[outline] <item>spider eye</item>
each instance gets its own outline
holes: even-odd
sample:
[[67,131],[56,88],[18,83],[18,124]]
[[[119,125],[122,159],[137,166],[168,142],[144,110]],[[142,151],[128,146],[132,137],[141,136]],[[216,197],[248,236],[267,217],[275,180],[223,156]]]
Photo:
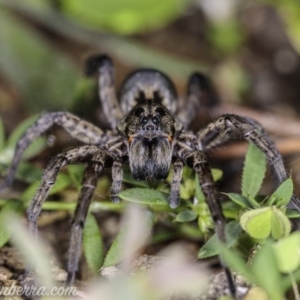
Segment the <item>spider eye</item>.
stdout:
[[148,117],[142,117],[140,121],[141,123],[145,125],[145,123],[146,125],[148,121]]
[[144,111],[142,108],[138,107],[135,111],[135,116],[139,117]]
[[165,111],[162,107],[160,107],[156,109],[156,111],[161,117],[165,116],[166,112]]
[[158,125],[159,123],[159,118],[155,116],[155,117],[152,118],[152,120],[153,124]]

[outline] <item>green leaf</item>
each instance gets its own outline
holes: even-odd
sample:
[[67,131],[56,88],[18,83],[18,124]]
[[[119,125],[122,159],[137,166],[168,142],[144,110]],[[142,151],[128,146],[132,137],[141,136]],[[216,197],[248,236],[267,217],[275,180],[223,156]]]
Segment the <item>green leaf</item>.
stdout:
[[251,206],[248,199],[242,195],[241,194],[233,193],[227,193],[226,195],[235,203],[242,207],[243,208],[250,208]]
[[[3,163],[8,164],[12,159],[15,151],[15,147],[20,138],[29,127],[37,120],[38,116],[39,115],[35,115],[31,117],[22,122],[12,133],[8,139],[7,143],[5,145],[0,154],[0,159]],[[33,141],[25,151],[23,155],[23,159],[28,159],[34,156],[42,151],[46,146],[46,139],[43,137],[39,137]]]
[[207,204],[208,203],[202,202],[195,205],[193,206],[193,210],[195,211],[198,216],[198,227],[201,233],[205,235],[212,229],[214,228],[214,224]]
[[204,202],[205,202],[205,198],[199,183],[199,180],[197,174],[195,177],[195,196],[197,199],[199,203]]
[[299,232],[295,232],[290,235],[274,244],[273,247],[277,261],[279,270],[284,273],[291,273],[295,271],[300,265],[300,234]]
[[88,266],[93,272],[97,273],[101,266],[103,261],[103,246],[102,237],[100,232],[99,227],[95,218],[91,213],[88,213],[85,223],[83,234],[83,249],[86,260]]
[[248,198],[250,197],[254,198],[257,194],[260,189],[265,175],[266,169],[266,158],[264,154],[254,145],[250,142],[248,149],[245,160],[244,165],[242,179],[242,195]]
[[35,165],[31,163],[24,162],[19,165],[19,166],[15,177],[18,179],[28,183],[31,183],[36,182],[41,180],[43,172],[42,169]]
[[271,234],[274,239],[276,239],[276,240],[286,236],[291,232],[291,224],[289,220],[285,214],[280,210],[275,207],[271,207],[274,209],[272,209],[273,213],[271,221]]
[[77,190],[80,190],[82,185],[81,186],[83,176],[84,168],[84,166],[80,165],[69,165],[67,168],[68,173],[71,180],[74,185],[76,186]]
[[[200,250],[198,254],[198,258],[205,258],[220,254],[220,248],[219,246],[220,244],[216,235],[215,233],[204,245]],[[237,221],[233,221],[226,224],[225,228],[226,246],[228,247],[232,247],[237,240],[240,235],[242,231],[242,229],[240,225]]]
[[31,158],[42,152],[47,146],[47,139],[44,137],[39,137],[33,141],[28,147],[25,151],[23,155],[23,159],[27,159],[26,160]]
[[[272,203],[270,205],[274,204],[275,205],[278,207],[280,207],[284,206],[288,204],[292,196],[293,192],[293,183],[291,178],[289,178],[283,182],[269,198]],[[268,202],[269,204],[269,199]]]
[[222,244],[220,244],[221,254],[222,258],[228,267],[236,272],[241,274],[253,282],[255,282],[254,277],[251,272],[250,273],[249,267],[238,252],[227,248],[227,247]]
[[265,243],[262,247],[255,257],[254,256],[253,262],[251,267],[251,271],[255,277],[255,282],[260,286],[267,292],[270,299],[275,300],[280,300],[284,299],[283,294],[283,290],[281,287],[281,278],[276,259],[275,254],[272,247],[270,243]]
[[258,239],[265,239],[272,234],[273,239],[278,239],[285,236],[289,234],[291,227],[290,223],[287,217],[279,210],[275,206],[271,207],[267,207],[253,210],[246,212],[242,215],[240,219],[240,223],[243,229],[252,237]]
[[58,174],[57,179],[54,184],[53,187],[49,193],[49,195],[55,194],[65,189],[69,186],[70,186],[71,182],[71,181],[68,175],[63,173],[59,173],[61,174]]
[[193,177],[189,178],[187,178],[183,180],[183,181],[180,185],[180,198],[186,200],[190,200],[195,194],[195,182]]
[[147,182],[148,181],[139,180],[135,180],[131,174],[132,173],[129,173],[125,172],[123,178],[123,182],[126,183],[133,185],[137,187],[146,188],[150,187],[149,186]]
[[215,168],[211,169],[212,174],[214,182],[215,182],[221,179],[223,175],[223,171],[219,169],[213,169]]
[[130,249],[128,249],[128,244],[127,239],[130,234],[129,227],[125,225],[120,231],[115,239],[108,252],[105,258],[103,266],[106,267],[113,266],[121,262],[125,255],[129,253],[133,253],[140,249],[145,243],[149,237],[153,226],[154,220],[152,213],[147,210],[145,210],[140,212],[144,214],[140,218],[145,221],[146,228],[144,228],[146,232],[143,232],[143,238],[138,241],[135,241],[135,244],[130,244]]
[[132,189],[128,189],[123,191],[119,193],[120,198],[124,200],[136,203],[151,205],[168,205],[168,195],[159,191],[150,189],[142,188],[134,188]]
[[21,214],[24,210],[24,208],[22,202],[12,199],[11,199],[7,201],[7,202],[3,207],[0,213],[0,248],[5,245],[8,241],[11,235],[10,231],[7,228],[7,216],[11,213],[16,213]]
[[163,232],[155,233],[153,233],[153,236],[151,238],[151,245],[159,244],[162,243],[167,242],[173,240],[178,237],[178,232],[164,231]]
[[295,287],[295,283],[299,283],[300,279],[300,268],[299,268],[291,274],[290,272],[289,276],[284,276],[281,283],[282,287],[285,292],[289,291],[294,285]]
[[300,212],[299,212],[296,210],[291,210],[287,209],[285,215],[290,219],[296,218],[300,218]]
[[256,199],[250,196],[247,198],[249,202],[251,205],[251,207],[256,208],[260,208],[261,206],[260,205],[256,200]]
[[11,148],[14,148],[16,144],[19,140],[20,138],[29,127],[33,125],[36,120],[40,117],[40,114],[36,114],[26,119],[17,126],[14,130],[9,137],[7,142],[6,145]]
[[189,209],[181,211],[177,214],[177,215],[175,219],[176,222],[190,222],[196,219],[197,218],[197,214],[192,210],[187,210]]
[[271,208],[269,207],[265,207],[267,208],[262,208],[253,210],[246,212],[242,215],[240,219],[240,223],[243,229],[252,237],[258,239],[264,239],[268,237],[270,235],[271,231],[271,220],[273,213]]
[[[205,198],[201,188],[199,182],[198,176],[196,174],[194,181],[195,179],[195,195],[198,201],[201,202],[205,202]],[[212,174],[214,182],[215,182],[222,178],[223,174],[223,172],[221,170],[217,169],[211,169]]]

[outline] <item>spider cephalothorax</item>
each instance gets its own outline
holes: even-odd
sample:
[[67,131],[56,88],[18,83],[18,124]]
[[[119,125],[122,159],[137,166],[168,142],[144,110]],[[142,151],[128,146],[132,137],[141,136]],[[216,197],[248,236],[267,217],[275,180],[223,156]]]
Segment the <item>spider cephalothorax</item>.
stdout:
[[141,100],[128,114],[118,127],[119,132],[125,135],[128,140],[128,152],[130,168],[134,178],[139,180],[148,179],[161,179],[166,178],[169,172],[172,158],[173,138],[177,132],[175,128],[175,120],[171,113],[160,103],[153,99],[147,99],[145,100]]
[[121,107],[123,112],[128,114],[121,120],[117,128],[119,132],[125,136],[128,140],[128,152],[130,168],[133,176],[136,180],[151,179],[163,179],[167,177],[170,169],[172,158],[173,139],[182,130],[182,125],[176,121],[172,113],[177,109],[176,94],[173,84],[163,73],[149,69],[135,72],[128,77],[121,88]]
[[[127,78],[122,86],[117,100],[114,84],[114,69],[111,61],[107,56],[97,55],[87,61],[87,74],[98,72],[99,92],[103,110],[112,130],[106,132],[95,126],[67,112],[45,113],[26,131],[17,144],[12,164],[2,187],[11,183],[23,152],[34,139],[55,125],[59,125],[73,137],[85,145],[79,147],[58,155],[52,159],[45,171],[40,185],[31,202],[28,212],[29,228],[35,236],[37,232],[37,221],[43,204],[61,169],[68,164],[85,163],[86,167],[72,226],[68,266],[68,277],[67,281],[70,285],[74,280],[81,252],[82,229],[99,176],[105,167],[112,167],[111,199],[115,202],[119,201],[118,193],[121,192],[123,175],[122,168],[123,163],[128,161],[134,179],[164,179],[168,174],[172,165],[173,171],[170,189],[169,203],[172,208],[178,207],[180,200],[179,189],[184,165],[191,167],[197,175],[215,225],[216,234],[221,242],[225,242],[225,222],[205,152],[234,138],[240,138],[251,142],[264,152],[279,181],[283,182],[288,176],[281,157],[273,143],[259,124],[250,119],[231,114],[223,115],[196,133],[186,130],[205,96],[211,93],[209,82],[204,76],[198,73],[193,74],[188,82],[187,98],[182,107],[178,107],[177,95],[173,84],[167,76],[158,71],[149,69],[136,71]],[[229,270],[225,269],[231,293],[235,293],[232,276]],[[289,205],[300,210],[299,200],[293,196]]]

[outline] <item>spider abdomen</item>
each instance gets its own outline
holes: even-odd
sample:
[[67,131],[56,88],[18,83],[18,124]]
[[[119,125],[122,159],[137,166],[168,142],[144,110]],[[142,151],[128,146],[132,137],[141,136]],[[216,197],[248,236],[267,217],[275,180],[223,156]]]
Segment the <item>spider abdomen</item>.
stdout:
[[166,178],[169,172],[172,156],[172,150],[171,145],[168,139],[163,137],[157,137],[152,139],[140,138],[134,138],[131,143],[129,151],[129,160],[131,171],[133,176],[136,180],[153,179],[157,180]]

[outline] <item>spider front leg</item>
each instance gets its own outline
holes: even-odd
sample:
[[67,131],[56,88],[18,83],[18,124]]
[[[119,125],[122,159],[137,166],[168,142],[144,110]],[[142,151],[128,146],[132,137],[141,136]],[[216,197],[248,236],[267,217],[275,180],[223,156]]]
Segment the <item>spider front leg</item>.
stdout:
[[[279,181],[281,183],[288,178],[288,176],[281,156],[270,137],[266,134],[261,125],[252,119],[230,114],[226,114],[210,124],[196,135],[196,147],[200,150],[206,151],[221,145],[228,141],[238,138],[246,140],[257,146],[265,155],[270,165],[272,166]],[[291,200],[292,207],[300,211],[300,201],[294,195]]]
[[100,149],[95,146],[83,146],[78,148],[74,149],[62,154],[60,154],[53,158],[45,170],[40,185],[35,194],[33,198],[27,211],[27,216],[29,225],[29,229],[35,238],[37,235],[37,220],[41,212],[43,204],[51,188],[54,184],[56,180],[58,174],[61,169],[68,164],[72,164],[80,162],[86,162]]
[[17,167],[26,148],[38,137],[54,126],[57,125],[61,127],[75,139],[86,144],[102,145],[104,146],[109,136],[108,132],[104,132],[100,129],[88,122],[84,121],[72,114],[65,112],[54,112],[52,113],[46,113],[39,117],[37,121],[33,125],[27,129],[16,145],[15,152],[12,162],[8,170],[8,173],[4,181],[0,186],[0,190],[10,185],[12,182],[16,172]]
[[111,158],[107,152],[103,150],[99,150],[93,157],[87,167],[85,171],[82,183],[82,188],[79,197],[72,224],[71,235],[69,250],[68,265],[67,270],[68,274],[67,279],[67,285],[71,285],[74,281],[76,272],[78,268],[78,263],[80,258],[81,252],[82,235],[83,231],[84,224],[92,198],[95,188],[96,188],[98,179],[105,165],[107,158]]
[[[225,244],[226,240],[225,235],[225,227],[226,223],[222,212],[222,208],[220,203],[218,199],[218,194],[212,175],[211,171],[204,153],[199,151],[194,151],[185,158],[187,164],[191,166],[195,171],[198,175],[199,183],[201,187],[207,204],[215,226],[215,230],[217,237],[219,241]],[[223,263],[222,259],[220,259],[226,275],[230,292],[233,297],[235,298],[236,289],[232,274],[225,264]]]

